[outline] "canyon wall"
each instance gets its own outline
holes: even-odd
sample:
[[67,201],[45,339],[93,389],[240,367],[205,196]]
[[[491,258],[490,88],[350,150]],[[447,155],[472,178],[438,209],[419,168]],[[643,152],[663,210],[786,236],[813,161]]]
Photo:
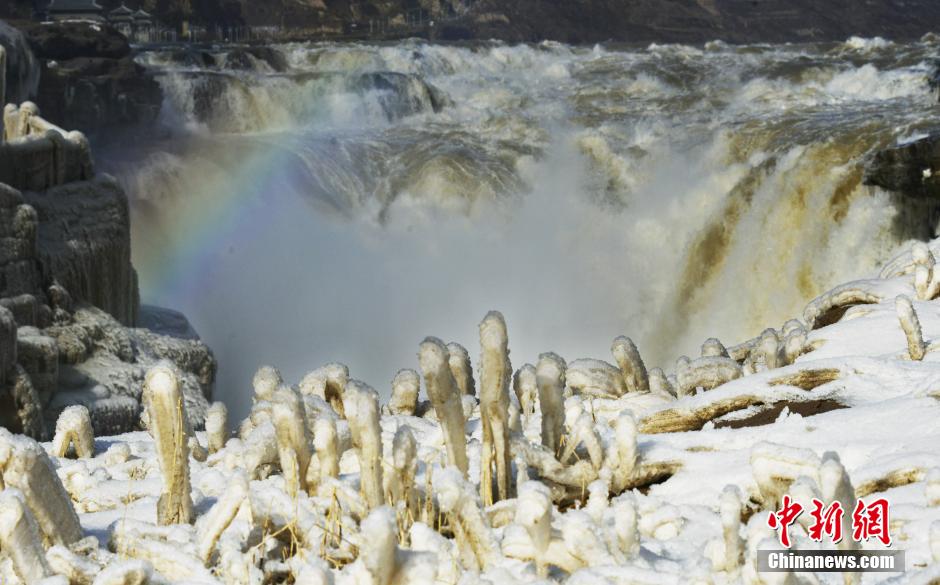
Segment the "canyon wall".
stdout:
[[[940,24],[940,5],[930,0],[868,0],[862,9],[852,0],[643,0],[273,0],[264,2],[209,0],[128,0],[129,8],[142,7],[168,26],[177,28],[184,20],[194,24],[225,27],[246,25],[282,27],[294,31],[299,38],[327,35],[358,35],[366,27],[351,24],[385,19],[404,36],[424,36],[431,32],[403,26],[418,15],[428,15],[439,22],[433,36],[445,39],[498,39],[510,41],[553,40],[576,43],[611,41],[642,42],[697,42],[717,39],[733,42],[768,42],[842,40],[853,35],[890,37],[898,40],[918,37]],[[0,1],[0,18],[29,19],[33,3],[25,0]],[[118,6],[122,0],[99,0],[108,11]],[[446,17],[456,14],[466,15],[455,20]]]

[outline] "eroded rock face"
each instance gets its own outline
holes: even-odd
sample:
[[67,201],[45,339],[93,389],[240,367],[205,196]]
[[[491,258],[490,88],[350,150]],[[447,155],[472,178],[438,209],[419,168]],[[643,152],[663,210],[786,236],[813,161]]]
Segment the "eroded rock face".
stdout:
[[890,191],[897,192],[909,197],[920,198],[929,198],[940,197],[940,135],[935,134],[925,138],[879,151],[869,163],[866,169],[865,184],[878,186]]
[[57,281],[77,301],[85,301],[108,312],[126,326],[136,323],[139,301],[136,273],[131,265],[130,230],[127,198],[117,183],[108,177],[92,181],[71,183],[39,193],[24,193],[25,200],[36,210],[38,218],[38,255],[42,265],[42,281],[47,282]]
[[130,55],[131,50],[126,38],[113,28],[104,25],[79,22],[37,23],[27,26],[24,30],[28,36],[29,42],[37,56],[42,59],[65,60],[81,57],[100,57],[118,59]]
[[60,371],[57,391],[46,407],[45,418],[50,427],[61,411],[73,404],[81,404],[88,408],[96,435],[111,434],[137,428],[141,412],[141,396],[145,372],[164,359],[173,362],[180,371],[179,377],[189,423],[194,428],[203,428],[216,367],[211,351],[199,341],[156,334],[148,330],[124,327],[108,314],[94,307],[86,306],[76,310],[70,323],[50,327],[44,332],[55,339],[60,349]]
[[34,210],[25,204],[24,198],[20,192],[4,184],[0,184],[0,288],[3,292],[3,297],[9,299],[40,290],[40,275],[36,252],[37,227]]
[[215,359],[181,314],[148,307],[143,323],[154,329],[136,329],[139,306],[136,274],[131,263],[129,220],[126,195],[112,178],[70,183],[41,192],[22,192],[0,184],[0,426],[38,438],[47,439],[58,415],[70,405],[86,406],[97,435],[122,433],[140,428],[141,396],[145,372],[159,362],[168,360],[176,366],[190,427],[203,427],[216,369]]
[[153,123],[159,113],[162,97],[159,85],[146,70],[130,57],[115,59],[96,57],[83,57],[60,62],[47,62],[43,64],[42,79],[36,101],[44,114],[64,127],[79,129],[90,135],[95,135]]
[[105,25],[76,22],[26,25],[23,30],[35,55],[41,62],[41,82],[35,90],[35,100],[46,118],[65,128],[76,129],[92,135],[118,131],[150,124],[156,120],[163,99],[159,85],[143,67],[134,62],[127,39],[115,30]]
[[24,34],[17,29],[0,20],[0,43],[6,51],[6,90],[5,103],[13,102],[20,103],[29,99],[36,92],[40,79],[40,66]]

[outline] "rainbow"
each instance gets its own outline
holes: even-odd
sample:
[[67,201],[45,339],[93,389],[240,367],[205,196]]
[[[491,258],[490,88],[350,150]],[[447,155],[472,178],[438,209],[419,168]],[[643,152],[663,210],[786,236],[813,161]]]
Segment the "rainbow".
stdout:
[[[251,148],[249,156],[238,157],[238,164],[226,168],[209,160],[205,152],[206,141],[199,141],[199,151],[182,155],[183,163],[175,170],[178,184],[172,186],[176,200],[157,209],[132,203],[132,245],[133,261],[139,272],[142,295],[149,302],[157,303],[195,298],[207,288],[223,250],[233,251],[236,245],[243,246],[259,233],[259,229],[277,215],[284,204],[285,177],[290,175],[297,159],[266,138],[261,148]],[[227,138],[220,137],[209,146],[225,148]],[[249,148],[239,148],[239,152],[249,152]],[[147,198],[136,194],[141,202]]]

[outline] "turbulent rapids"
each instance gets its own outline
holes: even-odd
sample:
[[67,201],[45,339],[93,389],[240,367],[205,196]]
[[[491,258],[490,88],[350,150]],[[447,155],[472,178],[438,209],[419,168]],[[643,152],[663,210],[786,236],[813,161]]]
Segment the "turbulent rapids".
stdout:
[[831,286],[872,269],[907,238],[933,235],[932,214],[882,190],[862,185],[863,165],[873,151],[930,131],[937,95],[927,82],[940,42],[932,38],[909,44],[853,38],[844,43],[819,45],[572,47],[559,44],[442,46],[413,42],[384,45],[293,44],[273,47],[151,50],[136,59],[156,73],[165,94],[163,135],[100,159],[127,186],[132,202],[135,259],[145,300],[184,310],[220,358],[218,393],[239,416],[247,413],[250,393],[244,382],[261,362],[277,364],[289,379],[337,358],[382,392],[398,368],[413,365],[415,343],[430,332],[471,345],[478,316],[499,307],[513,331],[513,353],[523,363],[549,348],[569,359],[606,356],[610,339],[625,332],[635,339],[649,366],[666,366],[684,352],[696,356],[701,340],[712,335],[733,344],[800,313],[807,301]]

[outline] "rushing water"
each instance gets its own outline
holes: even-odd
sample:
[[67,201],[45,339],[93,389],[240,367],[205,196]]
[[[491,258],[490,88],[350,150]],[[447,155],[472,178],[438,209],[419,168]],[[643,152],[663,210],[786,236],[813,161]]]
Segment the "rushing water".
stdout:
[[610,339],[624,333],[634,338],[649,365],[670,366],[679,354],[697,355],[701,340],[712,335],[732,344],[799,314],[808,299],[837,282],[869,273],[901,240],[931,228],[903,218],[890,194],[861,185],[863,160],[873,150],[928,130],[938,106],[925,78],[940,45],[929,39],[905,46],[874,39],[826,45],[571,47],[558,44],[445,46],[408,42],[391,45],[287,45],[274,47],[277,59],[247,56],[219,48],[204,56],[168,51],[143,52],[138,60],[157,71],[167,97],[163,112],[168,134],[128,150],[114,168],[132,194],[135,257],[145,301],[183,309],[217,354],[221,368],[217,392],[241,416],[247,409],[251,373],[264,362],[280,367],[290,382],[325,362],[337,359],[384,394],[397,368],[416,366],[416,345],[428,334],[459,342],[477,354],[477,323],[490,308],[505,312],[516,367],[551,349],[567,357],[607,357]]

